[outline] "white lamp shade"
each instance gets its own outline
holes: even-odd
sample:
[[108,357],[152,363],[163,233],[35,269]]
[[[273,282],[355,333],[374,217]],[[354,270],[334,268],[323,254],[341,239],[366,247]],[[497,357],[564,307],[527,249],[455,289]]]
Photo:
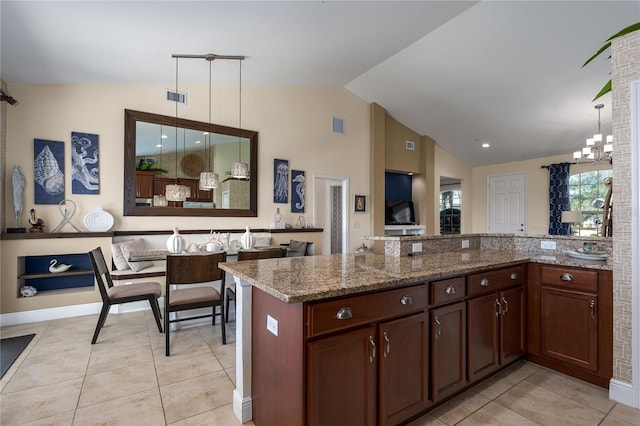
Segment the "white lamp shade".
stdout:
[[564,223],[580,223],[582,220],[582,212],[580,211],[563,211],[561,215],[561,222]]
[[219,177],[217,173],[209,172],[201,172],[200,174],[199,185],[200,189],[205,190],[209,190],[217,188],[219,184]]
[[587,147],[584,147],[582,150],[583,155],[585,156],[589,156],[591,153],[591,148]]
[[602,142],[603,138],[602,134],[595,134],[593,138],[594,142]]
[[167,205],[167,200],[165,196],[166,195],[154,195],[153,198],[153,206],[156,207],[166,207]]
[[575,151],[573,154],[573,159],[577,160],[581,158],[582,156],[582,152],[580,151]]
[[233,162],[231,168],[231,176],[235,178],[248,178],[249,176],[249,170],[248,165],[247,163],[237,162]]
[[594,139],[595,138],[590,138],[586,139],[586,145],[589,146],[593,146],[595,142]]
[[182,185],[173,184],[171,185],[167,185],[165,191],[166,200],[169,201],[179,202],[184,201],[190,196],[190,188],[186,186]]
[[607,135],[606,140],[607,143],[609,144],[613,143],[613,135]]
[[603,149],[605,153],[611,153],[613,150],[613,145],[608,143],[604,145]]

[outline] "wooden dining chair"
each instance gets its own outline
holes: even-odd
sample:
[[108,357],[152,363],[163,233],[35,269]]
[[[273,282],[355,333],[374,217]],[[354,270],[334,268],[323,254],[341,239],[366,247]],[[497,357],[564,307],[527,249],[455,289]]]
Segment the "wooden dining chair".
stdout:
[[159,331],[162,332],[160,309],[158,303],[158,299],[161,295],[162,288],[158,282],[143,282],[114,286],[114,285],[100,246],[88,253],[96,281],[98,285],[103,303],[101,311],[92,340],[92,344],[96,343],[99,333],[105,322],[111,306],[117,304],[139,301],[148,300],[154,315]]
[[[166,261],[165,322],[166,357],[170,355],[170,324],[181,321],[212,317],[212,325],[215,325],[215,319],[217,315],[221,315],[222,341],[226,345],[225,313],[223,306],[223,296],[225,289],[225,271],[219,268],[218,263],[226,261],[226,252],[209,252],[205,253],[194,253],[186,255],[168,255]],[[174,319],[170,318],[170,313],[201,308],[211,308],[211,313],[186,317],[180,317],[176,314]],[[210,286],[196,285],[221,280],[221,292]],[[220,306],[220,313],[216,313],[216,307]]]
[[[260,249],[242,250],[238,250],[238,261],[249,260],[254,260],[285,257],[287,253],[287,249],[283,247],[271,247],[269,248]],[[233,300],[235,304],[235,282],[227,287],[225,292],[226,320],[228,322],[229,314],[229,304]]]

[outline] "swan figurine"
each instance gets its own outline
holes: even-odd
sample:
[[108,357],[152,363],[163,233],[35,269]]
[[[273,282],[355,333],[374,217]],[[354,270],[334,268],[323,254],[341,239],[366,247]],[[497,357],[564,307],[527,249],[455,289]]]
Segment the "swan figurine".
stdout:
[[49,272],[53,273],[57,273],[64,272],[68,270],[73,266],[71,265],[65,264],[61,264],[57,265],[58,262],[57,259],[53,259],[50,261]]

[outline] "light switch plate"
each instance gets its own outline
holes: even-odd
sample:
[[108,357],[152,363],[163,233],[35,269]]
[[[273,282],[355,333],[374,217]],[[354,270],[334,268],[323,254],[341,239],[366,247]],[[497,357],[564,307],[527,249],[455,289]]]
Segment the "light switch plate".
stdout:
[[267,330],[276,336],[278,336],[278,322],[276,319],[269,315],[267,315]]
[[461,248],[469,248],[469,240],[462,240],[461,243]]
[[555,250],[556,248],[556,242],[554,241],[542,240],[540,244],[541,244],[541,249],[551,250]]
[[413,243],[412,246],[412,251],[413,253],[418,252],[422,252],[423,248],[422,247],[422,243]]

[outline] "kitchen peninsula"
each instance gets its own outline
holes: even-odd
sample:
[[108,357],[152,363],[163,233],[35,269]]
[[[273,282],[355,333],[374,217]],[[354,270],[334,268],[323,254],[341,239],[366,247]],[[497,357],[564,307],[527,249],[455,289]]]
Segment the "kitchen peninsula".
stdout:
[[[222,268],[234,275],[237,285],[236,386],[233,409],[243,423],[252,418],[257,426],[270,425],[335,424],[335,418],[353,424],[398,424],[416,416],[523,357],[606,387],[611,376],[612,302],[611,263],[576,259],[563,253],[565,247],[583,243],[578,239],[551,237],[559,248],[551,252],[532,249],[541,245],[535,238],[509,235],[475,235],[456,237],[373,237],[385,240],[385,255],[369,253],[299,257],[222,264]],[[405,250],[418,240],[424,245],[420,254]],[[461,237],[468,240],[470,249],[459,249]],[[572,324],[562,325],[562,315],[570,315]]]

